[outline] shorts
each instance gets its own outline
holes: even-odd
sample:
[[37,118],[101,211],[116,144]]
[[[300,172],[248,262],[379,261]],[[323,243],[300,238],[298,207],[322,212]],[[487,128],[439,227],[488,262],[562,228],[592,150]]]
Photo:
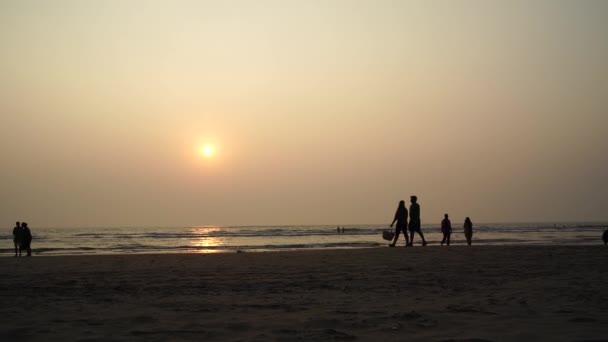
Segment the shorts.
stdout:
[[414,221],[410,221],[409,226],[409,231],[412,232],[419,232],[421,228],[421,225],[419,220],[412,220]]

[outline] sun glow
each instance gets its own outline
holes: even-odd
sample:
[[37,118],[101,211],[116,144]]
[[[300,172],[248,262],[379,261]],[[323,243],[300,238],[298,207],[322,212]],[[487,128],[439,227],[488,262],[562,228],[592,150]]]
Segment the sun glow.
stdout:
[[206,146],[201,147],[200,151],[203,156],[208,157],[212,156],[214,153],[214,149],[213,147],[209,145],[204,145]]

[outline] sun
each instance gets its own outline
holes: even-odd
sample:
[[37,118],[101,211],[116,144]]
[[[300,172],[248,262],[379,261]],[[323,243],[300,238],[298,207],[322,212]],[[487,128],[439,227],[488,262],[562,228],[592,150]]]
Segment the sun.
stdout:
[[206,145],[202,147],[201,147],[200,151],[203,156],[208,157],[212,156],[214,152],[214,150],[212,146],[210,145]]

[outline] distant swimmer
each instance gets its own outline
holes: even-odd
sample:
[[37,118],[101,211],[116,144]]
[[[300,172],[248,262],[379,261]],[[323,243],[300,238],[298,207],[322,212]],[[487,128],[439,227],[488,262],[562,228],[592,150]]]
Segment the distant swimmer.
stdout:
[[604,230],[603,237],[603,241],[605,245],[608,245],[608,228],[605,232]]
[[414,239],[414,233],[417,232],[422,239],[422,246],[426,246],[427,243],[423,234],[421,230],[420,206],[417,202],[417,196],[411,196],[411,203],[409,215],[410,219],[409,225],[410,237],[409,245],[412,246]]
[[447,212],[444,216],[444,218],[441,223],[441,230],[443,234],[443,239],[441,243],[442,247],[447,240],[447,246],[451,245],[450,244],[450,237],[452,232],[451,223],[448,217],[448,216]]
[[394,247],[402,231],[405,238],[406,246],[410,245],[407,233],[407,226],[408,212],[405,205],[405,201],[401,200],[396,211],[393,222],[390,225],[391,229],[396,221],[397,223],[396,228],[395,235],[391,244],[389,244],[389,247]]
[[473,226],[471,221],[469,217],[466,217],[464,224],[464,234],[466,238],[468,246],[469,245],[471,245],[472,241],[473,230]]

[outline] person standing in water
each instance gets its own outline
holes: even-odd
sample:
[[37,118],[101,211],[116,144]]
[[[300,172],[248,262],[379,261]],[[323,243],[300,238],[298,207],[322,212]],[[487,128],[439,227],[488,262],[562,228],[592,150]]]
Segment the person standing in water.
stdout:
[[14,245],[15,257],[19,256],[18,255],[18,251],[20,255],[20,244],[22,236],[22,229],[20,223],[21,222],[16,222],[16,224],[14,228],[13,229],[13,237]]
[[450,244],[450,237],[452,232],[451,223],[448,217],[448,216],[447,212],[444,216],[444,218],[441,223],[441,230],[443,234],[443,239],[441,243],[442,247],[447,240],[447,246],[451,245]]
[[399,203],[397,210],[395,214],[394,219],[390,226],[392,228],[396,221],[397,222],[395,234],[394,238],[391,244],[389,244],[389,247],[394,247],[402,231],[406,241],[406,246],[410,245],[407,232],[407,224],[408,212],[405,206],[405,201],[401,200]]
[[466,238],[468,246],[469,245],[471,245],[472,241],[473,230],[473,226],[471,221],[469,217],[466,217],[464,224],[464,234]]
[[410,213],[409,212],[410,217],[409,228],[410,233],[410,237],[409,246],[413,246],[414,234],[416,231],[422,239],[422,246],[426,246],[427,243],[421,230],[420,206],[417,202],[417,196],[411,196],[411,200]]

